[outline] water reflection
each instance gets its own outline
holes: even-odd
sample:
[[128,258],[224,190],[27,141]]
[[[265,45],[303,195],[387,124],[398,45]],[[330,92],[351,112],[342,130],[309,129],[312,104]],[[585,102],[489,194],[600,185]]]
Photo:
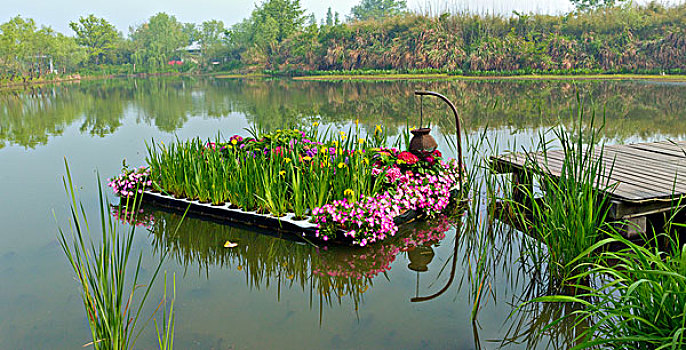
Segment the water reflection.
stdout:
[[[334,246],[318,246],[290,235],[284,236],[266,231],[258,232],[254,229],[242,228],[188,217],[181,223],[181,214],[144,206],[132,215],[126,215],[123,208],[114,205],[111,212],[116,219],[147,228],[152,238],[153,247],[158,251],[166,251],[172,259],[176,260],[188,270],[195,269],[209,277],[209,267],[217,266],[244,274],[248,288],[263,289],[276,288],[278,298],[282,288],[300,288],[309,295],[310,308],[317,302],[320,309],[324,305],[331,306],[342,303],[345,298],[352,301],[357,311],[363,301],[364,294],[372,287],[375,278],[386,275],[399,254],[407,254],[411,262],[408,268],[414,271],[427,271],[434,255],[433,247],[439,245],[459,217],[456,213],[442,215],[430,220],[402,225],[398,234],[390,240],[364,248],[357,248]],[[227,241],[238,243],[234,248],[224,248]],[[417,289],[420,282],[417,278]]]
[[[30,148],[46,144],[50,136],[60,136],[68,125],[79,123],[81,133],[103,136],[116,132],[121,126],[125,117],[130,116],[138,123],[150,124],[165,132],[175,132],[192,117],[225,118],[236,112],[244,115],[249,122],[269,129],[306,124],[314,120],[341,126],[357,119],[369,129],[380,123],[392,127],[401,127],[418,123],[419,100],[412,94],[415,89],[428,89],[440,92],[454,100],[468,132],[488,126],[492,128],[525,129],[556,125],[577,106],[577,93],[589,109],[605,110],[607,123],[604,133],[605,137],[622,140],[631,137],[648,137],[657,134],[674,137],[686,134],[686,120],[682,117],[686,106],[686,85],[623,81],[459,81],[328,82],[277,80],[246,80],[176,77],[143,79],[118,79],[36,87],[0,93],[0,145],[12,144]],[[425,105],[426,116],[431,123],[454,131],[453,122],[439,101],[426,100]]]

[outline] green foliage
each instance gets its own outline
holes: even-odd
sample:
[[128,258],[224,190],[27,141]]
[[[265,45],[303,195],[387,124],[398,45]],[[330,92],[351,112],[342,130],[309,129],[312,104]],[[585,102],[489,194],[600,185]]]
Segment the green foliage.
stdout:
[[618,0],[620,1],[612,0],[569,0],[574,5],[577,10],[592,10],[602,8],[609,8],[615,6],[619,2],[623,2],[627,0]]
[[70,28],[76,33],[76,42],[80,45],[86,48],[89,62],[93,63],[97,65],[103,63],[113,63],[114,50],[118,42],[121,38],[115,27],[103,18],[99,18],[91,14],[86,17],[80,17],[78,22],[70,22]]
[[[523,192],[522,204],[513,203],[517,209],[517,217],[527,231],[534,237],[536,241],[526,241],[525,249],[536,269],[545,270],[552,281],[559,283],[566,281],[579,272],[579,266],[583,267],[594,260],[594,256],[590,253],[603,238],[608,228],[609,197],[605,194],[611,187],[609,180],[612,169],[607,169],[603,160],[603,147],[596,145],[598,134],[592,116],[589,128],[590,132],[583,133],[583,108],[579,107],[578,124],[571,132],[561,127],[555,131],[556,140],[562,149],[560,154],[552,154],[543,134],[540,153],[527,153],[527,170],[521,175],[529,185],[517,185],[514,189]],[[533,187],[533,177],[540,177],[539,183],[544,195],[540,199]]]
[[130,35],[134,48],[132,56],[133,62],[152,71],[158,71],[162,69],[170,59],[179,57],[183,52],[177,49],[185,47],[188,41],[188,36],[184,33],[182,24],[178,22],[175,16],[171,16],[165,13],[158,13],[150,18],[148,22],[137,27]]
[[[99,350],[117,350],[133,348],[142,329],[138,329],[138,322],[143,307],[161,268],[165,255],[153,269],[150,281],[145,285],[140,284],[139,276],[142,269],[142,253],[135,261],[131,260],[135,226],[124,228],[122,224],[113,220],[109,213],[109,205],[99,182],[99,211],[101,230],[101,241],[93,237],[92,224],[88,221],[83,204],[78,202],[77,193],[74,187],[68,165],[65,160],[67,176],[63,179],[65,190],[71,200],[70,238],[60,229],[59,242],[81,287],[81,296],[92,335],[92,342],[88,344]],[[169,309],[169,326],[157,331],[159,336],[171,344],[173,337],[173,309]],[[140,205],[140,196],[125,202],[123,216],[133,215],[135,210],[130,209]],[[135,306],[134,296],[140,287],[142,295]],[[166,293],[166,275],[165,277],[165,295]],[[133,267],[132,276],[129,272]]]
[[72,71],[83,59],[82,51],[76,45],[73,39],[56,32],[49,27],[37,28],[35,21],[17,16],[12,18],[7,22],[0,25],[0,79],[6,79],[12,81],[19,79],[25,80],[34,79],[41,79],[45,76],[52,73]]
[[214,20],[206,21],[201,24],[198,37],[198,41],[202,48],[202,57],[206,64],[211,62],[215,59],[220,59],[225,52],[225,41],[226,29],[222,21]]
[[351,19],[356,20],[378,19],[384,17],[396,16],[402,14],[407,8],[406,0],[362,0],[360,4],[355,6],[351,10]]

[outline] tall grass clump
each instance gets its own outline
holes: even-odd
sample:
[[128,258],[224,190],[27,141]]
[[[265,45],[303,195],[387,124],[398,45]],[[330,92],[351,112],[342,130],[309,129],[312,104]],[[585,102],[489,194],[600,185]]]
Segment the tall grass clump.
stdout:
[[588,131],[584,132],[583,117],[583,109],[579,108],[577,119],[579,124],[569,131],[561,127],[553,130],[554,140],[562,147],[560,151],[554,152],[549,148],[553,143],[546,140],[546,134],[542,135],[539,152],[527,153],[527,170],[523,176],[529,179],[538,178],[542,194],[540,198],[532,186],[517,185],[523,196],[523,205],[517,205],[517,217],[534,239],[525,240],[524,249],[529,260],[538,271],[547,271],[550,278],[559,282],[564,281],[577,272],[577,267],[590,262],[594,255],[590,254],[600,243],[611,224],[607,222],[609,210],[609,201],[607,193],[613,184],[608,181],[614,164],[603,159],[604,145],[597,146],[599,130],[594,128],[595,115],[591,116]]
[[[59,242],[81,286],[81,295],[92,336],[92,342],[88,344],[99,350],[120,349],[132,349],[145,326],[137,327],[143,307],[150,294],[152,286],[160,271],[165,255],[153,269],[152,277],[144,285],[140,278],[142,267],[142,251],[137,257],[132,253],[135,225],[131,225],[128,229],[109,215],[109,207],[99,180],[99,211],[101,230],[98,237],[91,230],[96,226],[88,220],[84,206],[78,201],[68,166],[65,161],[66,177],[63,181],[65,189],[71,201],[70,235],[59,228]],[[135,195],[126,200],[126,209],[140,204],[140,197]],[[168,340],[173,338],[173,327],[165,327],[161,336]],[[134,301],[134,295],[139,288],[143,290],[136,307]],[[131,210],[132,215],[136,210]]]
[[[569,302],[584,305],[573,316],[574,322],[592,324],[578,338],[576,349],[597,348],[630,349],[683,349],[686,345],[684,334],[686,330],[686,245],[681,243],[676,232],[656,234],[654,231],[649,239],[646,235],[640,244],[629,240],[614,231],[608,244],[621,245],[622,249],[606,251],[600,254],[600,259],[588,270],[581,273],[576,279],[593,279],[604,282],[598,289],[589,289],[588,293],[573,297],[567,296],[551,296],[535,299],[534,302]],[[678,224],[679,228],[683,229],[684,225]]]

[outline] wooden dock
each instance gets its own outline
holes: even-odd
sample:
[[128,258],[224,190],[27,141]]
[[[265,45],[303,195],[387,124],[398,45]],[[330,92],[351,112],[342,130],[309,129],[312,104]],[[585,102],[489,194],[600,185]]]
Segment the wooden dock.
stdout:
[[[609,189],[603,186],[602,190],[609,196],[611,205],[609,215],[612,220],[622,219],[630,221],[645,230],[646,216],[671,210],[678,203],[679,199],[686,196],[686,141],[664,141],[660,142],[605,146],[602,155],[602,165],[605,167],[603,185],[610,185]],[[525,180],[524,174],[533,169],[546,169],[547,175],[560,176],[564,157],[563,151],[548,151],[545,156],[541,153],[514,153],[491,157],[491,164],[497,173],[513,173],[514,182],[528,186],[532,185]],[[593,156],[596,160],[600,158],[600,150],[594,150]]]

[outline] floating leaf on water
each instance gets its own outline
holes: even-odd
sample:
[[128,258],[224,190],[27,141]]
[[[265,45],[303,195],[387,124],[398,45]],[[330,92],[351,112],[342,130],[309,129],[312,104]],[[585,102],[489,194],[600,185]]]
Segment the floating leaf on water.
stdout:
[[237,246],[238,244],[239,243],[235,243],[227,240],[224,245],[225,248],[232,248]]

